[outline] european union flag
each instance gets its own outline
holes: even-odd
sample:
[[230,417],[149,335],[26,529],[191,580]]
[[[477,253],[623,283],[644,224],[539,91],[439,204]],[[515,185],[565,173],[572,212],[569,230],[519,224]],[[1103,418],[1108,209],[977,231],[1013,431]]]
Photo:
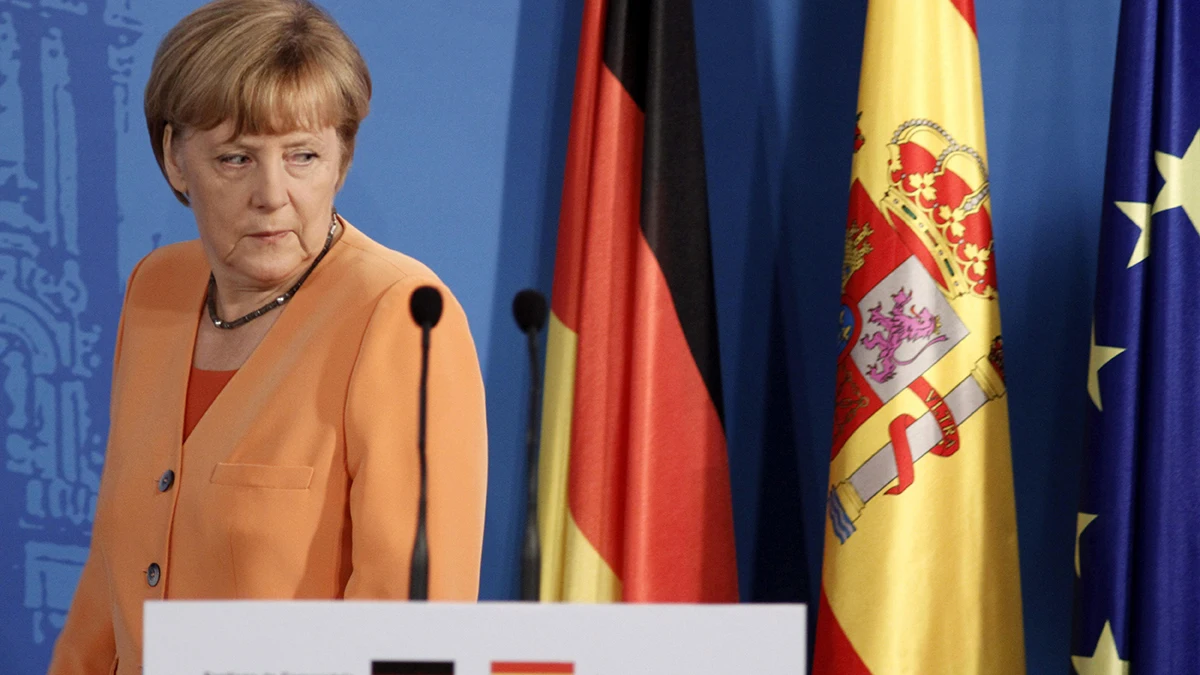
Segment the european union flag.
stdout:
[[1200,39],[1200,7],[1195,0],[1123,0],[1119,31],[1088,386],[1091,403],[1088,446],[1076,541],[1076,602],[1071,662],[1078,673],[1200,673],[1200,459]]

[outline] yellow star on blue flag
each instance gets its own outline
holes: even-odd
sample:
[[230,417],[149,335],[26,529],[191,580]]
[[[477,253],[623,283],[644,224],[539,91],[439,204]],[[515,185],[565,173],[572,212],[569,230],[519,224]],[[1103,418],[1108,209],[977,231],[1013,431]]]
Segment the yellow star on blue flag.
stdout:
[[1196,672],[1200,664],[1200,643],[1195,634],[1200,622],[1200,508],[1192,497],[1200,481],[1200,338],[1200,39],[1200,15],[1193,0],[1124,0],[1121,11],[1088,374],[1088,436],[1075,544],[1076,593],[1071,651],[1074,670],[1081,675]]

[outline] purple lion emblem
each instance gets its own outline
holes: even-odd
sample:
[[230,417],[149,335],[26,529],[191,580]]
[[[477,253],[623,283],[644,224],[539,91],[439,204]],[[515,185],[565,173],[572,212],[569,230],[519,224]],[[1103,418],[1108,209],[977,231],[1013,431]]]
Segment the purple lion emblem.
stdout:
[[[911,364],[930,346],[948,340],[947,336],[940,333],[941,319],[926,309],[917,310],[916,305],[906,308],[913,294],[902,287],[892,298],[894,304],[889,312],[885,314],[880,303],[869,311],[869,322],[880,326],[883,330],[870,334],[861,343],[868,349],[880,349],[878,360],[869,367],[866,374],[877,383],[885,383],[894,377],[898,366]],[[903,344],[927,340],[926,344],[911,359],[903,360],[896,358],[896,353]]]

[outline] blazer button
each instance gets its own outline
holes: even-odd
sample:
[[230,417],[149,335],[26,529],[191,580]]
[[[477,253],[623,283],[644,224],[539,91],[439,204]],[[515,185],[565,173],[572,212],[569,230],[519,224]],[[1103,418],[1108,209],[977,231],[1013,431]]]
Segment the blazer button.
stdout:
[[158,488],[160,492],[165,492],[171,488],[175,479],[175,471],[167,469],[161,476],[158,482]]
[[156,563],[152,563],[146,572],[147,582],[150,587],[156,587],[161,579],[161,571],[160,566]]

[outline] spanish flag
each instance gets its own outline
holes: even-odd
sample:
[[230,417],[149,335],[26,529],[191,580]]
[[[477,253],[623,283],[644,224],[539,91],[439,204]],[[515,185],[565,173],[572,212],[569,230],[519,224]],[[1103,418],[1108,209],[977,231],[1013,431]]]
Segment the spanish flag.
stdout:
[[1024,658],[1016,526],[979,61],[973,0],[869,0],[843,267],[834,432],[814,673],[842,675],[1022,673]]
[[539,524],[542,544],[541,599],[549,601],[737,601],[736,566],[717,339],[691,0],[586,0],[583,19],[551,304],[539,486]]

